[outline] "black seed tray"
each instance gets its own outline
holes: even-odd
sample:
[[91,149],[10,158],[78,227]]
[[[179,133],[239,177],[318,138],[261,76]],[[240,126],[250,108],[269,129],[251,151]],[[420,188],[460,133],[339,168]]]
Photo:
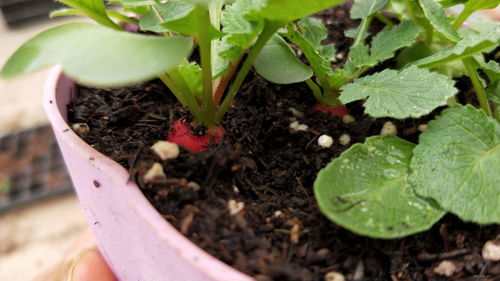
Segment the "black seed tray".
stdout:
[[18,27],[26,24],[35,20],[45,19],[49,19],[49,13],[54,10],[63,6],[59,3],[58,3],[53,0],[0,0],[0,8],[9,27]]
[[[62,194],[73,192],[73,188],[68,174],[51,128],[50,126],[42,126],[36,128],[9,134],[0,138],[0,213],[17,206]],[[2,181],[4,184],[7,180],[9,188],[2,188]]]

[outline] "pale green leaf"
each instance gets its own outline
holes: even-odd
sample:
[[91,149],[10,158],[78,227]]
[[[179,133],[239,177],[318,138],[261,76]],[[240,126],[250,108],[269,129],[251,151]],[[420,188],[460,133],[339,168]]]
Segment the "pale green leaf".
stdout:
[[141,30],[146,31],[151,31],[159,33],[163,32],[167,32],[172,31],[160,24],[171,21],[181,19],[189,15],[189,13],[193,11],[194,6],[188,3],[180,1],[169,1],[165,3],[158,3],[153,5],[151,10],[146,14],[140,18],[140,23],[139,23]]
[[447,99],[455,95],[458,91],[454,86],[454,81],[443,75],[413,66],[399,72],[395,70],[388,69],[375,74],[357,79],[352,83],[341,88],[342,92],[339,100],[344,104],[354,101],[368,98],[364,105],[366,113],[373,117],[391,117],[401,119],[411,117],[415,118],[423,116],[429,113],[438,107],[446,104]]
[[353,64],[355,66],[359,68],[359,67],[368,66],[375,66],[378,62],[370,57],[369,51],[369,47],[368,46],[361,43],[352,47],[351,48],[349,54],[349,59]]
[[300,0],[268,0],[268,4],[262,9],[262,13],[265,18],[271,22],[275,22],[281,25],[286,25],[286,24],[321,11],[339,4],[345,2],[345,0],[306,0],[308,1]]
[[494,82],[500,80],[500,64],[497,62],[492,60],[487,63],[484,63],[480,66],[481,68],[485,73],[490,81],[490,82]]
[[500,42],[500,27],[487,33],[478,34],[471,31],[466,37],[459,41],[453,46],[436,53],[433,55],[420,60],[414,63],[415,65],[423,67],[435,67],[456,60],[465,58],[487,50],[498,45]]
[[183,62],[191,53],[192,43],[191,39],[178,36],[167,38],[134,34],[121,31],[116,31],[97,25],[89,23],[69,23],[44,31],[20,47],[6,63],[0,73],[3,78],[11,78],[33,72],[57,63],[61,64],[66,74],[70,76],[79,82],[94,86],[110,87],[128,85],[154,78],[156,76]]
[[470,0],[463,4],[465,5],[464,9],[464,13],[469,15],[479,10],[486,9],[492,9],[496,7],[500,4],[500,0]]
[[322,212],[332,221],[356,233],[376,238],[397,238],[426,230],[442,217],[444,212],[426,200],[415,195],[408,182],[410,161],[415,145],[411,143],[394,136],[376,136],[368,138],[363,144],[355,144],[332,162],[327,167],[320,171],[314,185],[315,196]]
[[356,19],[361,19],[366,18],[372,15],[380,10],[385,7],[390,0],[356,0],[350,11],[350,14],[351,18]]
[[292,48],[288,44],[280,35],[274,35],[266,44],[254,63],[255,70],[266,79],[274,83],[281,84],[290,84],[304,81],[310,78],[313,74],[312,70],[298,59]]
[[[355,39],[359,33],[362,26],[360,25],[359,25],[355,28],[346,30],[345,32],[344,30],[344,35],[349,38]],[[368,31],[364,31],[362,35],[361,34],[361,39],[362,41],[368,38],[369,34],[370,35]]]
[[66,8],[61,8],[63,9],[58,9],[50,13],[50,18],[52,18],[64,16],[81,16],[85,15],[84,13],[78,10],[74,9]]
[[184,64],[179,65],[178,70],[180,74],[192,93],[196,96],[201,96],[202,90],[202,70],[200,66],[198,64],[194,63],[184,63]]
[[443,9],[440,4],[433,0],[419,0],[420,5],[426,17],[430,22],[435,29],[437,31],[444,36],[449,40],[453,42],[459,41],[460,39],[459,35],[455,30],[450,24],[445,14]]
[[117,5],[126,6],[135,7],[144,6],[153,5],[157,2],[154,0],[108,0],[108,3]]
[[55,0],[67,5],[79,11],[84,14],[98,23],[111,28],[119,30],[121,28],[113,22],[108,16],[106,12],[106,8],[103,0]]
[[428,129],[420,135],[419,145],[415,149],[411,164],[412,175],[411,173],[410,181],[416,192],[421,195],[436,200],[444,209],[457,215],[465,221],[473,221],[479,223],[500,223],[500,124],[496,121],[487,117],[484,111],[468,106],[457,106],[447,109],[437,118],[429,123]]
[[[193,9],[184,16],[179,18],[172,19],[159,24],[163,27],[172,32],[188,35],[199,35],[200,31],[199,26],[200,28],[200,19],[199,15],[195,9]],[[216,39],[221,37],[222,33],[214,27],[210,22],[205,23],[209,26],[209,35],[211,39]]]
[[372,60],[377,60],[375,61],[381,62],[393,57],[395,52],[401,48],[410,46],[414,43],[421,31],[419,27],[412,22],[408,20],[403,20],[400,24],[393,26],[389,26],[385,28],[373,38],[370,51]]

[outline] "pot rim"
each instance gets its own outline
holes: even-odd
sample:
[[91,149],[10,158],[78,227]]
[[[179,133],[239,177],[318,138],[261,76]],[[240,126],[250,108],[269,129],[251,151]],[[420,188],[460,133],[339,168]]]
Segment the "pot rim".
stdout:
[[[54,130],[59,130],[65,133],[61,135],[61,141],[66,143],[71,147],[84,159],[92,159],[91,164],[102,171],[107,171],[112,170],[115,172],[108,175],[117,182],[122,182],[127,187],[120,190],[125,194],[128,205],[132,207],[137,214],[149,225],[150,231],[154,231],[164,243],[170,244],[173,249],[175,247],[180,256],[194,267],[203,272],[214,280],[221,281],[254,281],[255,279],[239,271],[216,258],[192,242],[163,218],[151,204],[143,194],[138,186],[134,182],[129,180],[129,174],[126,169],[119,164],[93,148],[76,135],[66,122],[59,109],[56,97],[59,81],[64,74],[62,67],[58,65],[52,68],[45,84],[44,91],[43,105]],[[224,272],[222,279],[220,272]]]

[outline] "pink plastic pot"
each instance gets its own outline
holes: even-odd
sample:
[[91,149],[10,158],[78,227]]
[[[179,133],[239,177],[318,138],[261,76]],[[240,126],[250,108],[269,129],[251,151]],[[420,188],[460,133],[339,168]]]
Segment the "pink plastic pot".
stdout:
[[75,96],[77,92],[74,82],[64,76],[59,68],[55,68],[51,73],[45,88],[44,106],[50,120],[82,207],[95,236],[99,249],[119,280],[124,281],[250,281],[254,279],[234,269],[205,252],[185,237],[163,218],[146,199],[136,184],[130,181],[128,172],[118,164],[97,151],[80,139],[67,125],[67,105]]

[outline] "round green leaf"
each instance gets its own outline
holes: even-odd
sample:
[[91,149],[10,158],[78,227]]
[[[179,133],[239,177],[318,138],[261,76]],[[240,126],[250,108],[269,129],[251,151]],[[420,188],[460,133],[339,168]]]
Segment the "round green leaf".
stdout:
[[281,84],[290,84],[304,81],[310,78],[313,74],[311,69],[298,59],[294,51],[282,37],[278,35],[274,35],[266,44],[254,63],[255,70],[266,79],[274,83]]
[[364,144],[355,144],[320,172],[314,184],[315,195],[321,210],[332,221],[356,233],[376,238],[396,238],[412,234],[429,228],[445,214],[426,200],[415,195],[408,183],[409,165],[415,145],[411,143],[394,136],[376,136],[367,139]]
[[500,223],[500,124],[496,121],[487,117],[485,113],[470,106],[457,106],[446,110],[435,120],[429,123],[429,128],[420,137],[420,144],[415,148],[411,166],[412,174],[410,179],[415,191],[423,196],[433,198],[446,210],[454,213],[464,220],[480,223]]
[[33,72],[57,63],[61,64],[65,73],[79,82],[88,85],[105,87],[124,86],[151,79],[164,72],[182,63],[191,54],[192,42],[190,38],[175,36],[167,38],[143,35],[114,30],[90,23],[69,23],[44,31],[20,47],[6,63],[0,73],[0,77],[11,78]]

